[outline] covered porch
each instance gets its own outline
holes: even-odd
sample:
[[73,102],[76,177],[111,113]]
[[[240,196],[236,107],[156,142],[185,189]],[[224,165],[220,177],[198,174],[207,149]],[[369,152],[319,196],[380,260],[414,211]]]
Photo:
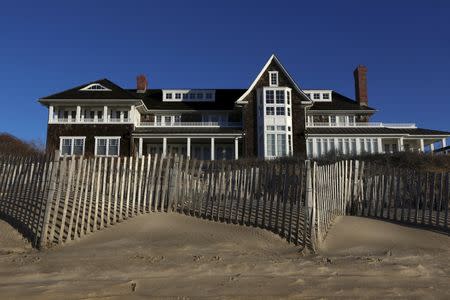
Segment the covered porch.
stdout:
[[242,150],[242,135],[218,135],[212,136],[190,135],[167,135],[163,136],[153,135],[137,135],[132,137],[132,153],[140,157],[149,154],[154,155],[156,154],[164,156],[176,154],[195,159],[204,160],[228,160],[237,159],[241,156]]

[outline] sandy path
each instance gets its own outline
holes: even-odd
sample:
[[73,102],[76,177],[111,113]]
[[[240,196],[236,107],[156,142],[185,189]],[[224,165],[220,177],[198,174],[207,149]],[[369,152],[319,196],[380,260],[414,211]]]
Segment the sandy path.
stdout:
[[138,217],[60,248],[40,253],[29,248],[16,232],[5,223],[0,220],[0,298],[55,299],[103,298],[112,299],[133,298],[137,299],[173,297],[198,298],[215,296],[223,298],[259,298],[264,295],[269,298],[290,297],[294,298],[315,297],[423,297],[450,298],[450,238],[444,235],[383,222],[353,217],[341,218],[332,229],[320,255],[302,256],[296,248],[270,232],[253,228],[211,222],[175,214],[153,214]]

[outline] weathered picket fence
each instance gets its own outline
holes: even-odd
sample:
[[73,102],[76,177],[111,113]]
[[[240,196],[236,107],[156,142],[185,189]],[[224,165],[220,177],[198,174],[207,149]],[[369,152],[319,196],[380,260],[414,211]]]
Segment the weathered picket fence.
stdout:
[[348,160],[321,166],[316,163],[312,166],[314,207],[314,218],[315,222],[312,235],[318,237],[314,242],[319,243],[323,240],[335,217],[342,215],[352,215],[379,218],[407,224],[424,225],[442,231],[449,232],[450,180],[450,173],[443,173],[421,172],[408,169],[401,169],[364,162]]
[[[186,159],[182,156],[162,157],[148,155],[140,158],[130,157],[66,158],[56,159],[45,164],[51,167],[40,175],[42,183],[37,194],[30,194],[26,183],[31,181],[29,161],[7,159],[2,161],[3,170],[0,182],[7,187],[0,200],[0,204],[9,204],[4,208],[15,207],[12,211],[0,208],[3,213],[13,219],[20,216],[11,211],[26,212],[30,219],[38,215],[38,219],[30,230],[30,238],[36,241],[37,246],[43,248],[65,243],[143,213],[158,212],[177,212],[212,220],[264,228],[275,232],[291,242],[304,245],[310,242],[306,221],[309,215],[305,215],[305,170],[303,161],[278,162],[250,161],[203,161]],[[38,208],[30,210],[24,206],[24,201],[31,203]],[[13,196],[17,190],[21,197]]]

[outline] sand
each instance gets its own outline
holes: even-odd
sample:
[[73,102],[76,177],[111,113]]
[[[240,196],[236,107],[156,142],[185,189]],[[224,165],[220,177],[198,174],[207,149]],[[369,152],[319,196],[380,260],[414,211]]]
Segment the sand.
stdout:
[[215,298],[223,299],[232,298],[331,298],[450,298],[450,238],[442,234],[380,221],[355,217],[342,217],[337,220],[318,254],[306,255],[274,234],[260,229],[217,223],[176,214],[153,214],[140,216],[91,235],[81,240],[43,252],[34,251],[14,229],[0,220],[0,299],[123,299],[174,298],[182,299]]

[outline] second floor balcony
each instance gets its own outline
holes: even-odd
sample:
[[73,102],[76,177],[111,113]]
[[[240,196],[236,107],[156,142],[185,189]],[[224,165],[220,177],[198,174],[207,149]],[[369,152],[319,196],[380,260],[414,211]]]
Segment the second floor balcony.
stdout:
[[307,122],[305,127],[362,127],[369,128],[367,127],[374,128],[372,127],[393,128],[416,128],[416,124],[412,123],[394,123],[372,122],[347,122],[343,123],[335,122],[336,123],[330,122]]
[[178,121],[180,122],[159,122],[156,121],[152,122],[140,122],[136,125],[139,127],[200,127],[223,128],[241,128],[242,126],[242,122],[219,121],[214,122],[210,121],[188,122]]

